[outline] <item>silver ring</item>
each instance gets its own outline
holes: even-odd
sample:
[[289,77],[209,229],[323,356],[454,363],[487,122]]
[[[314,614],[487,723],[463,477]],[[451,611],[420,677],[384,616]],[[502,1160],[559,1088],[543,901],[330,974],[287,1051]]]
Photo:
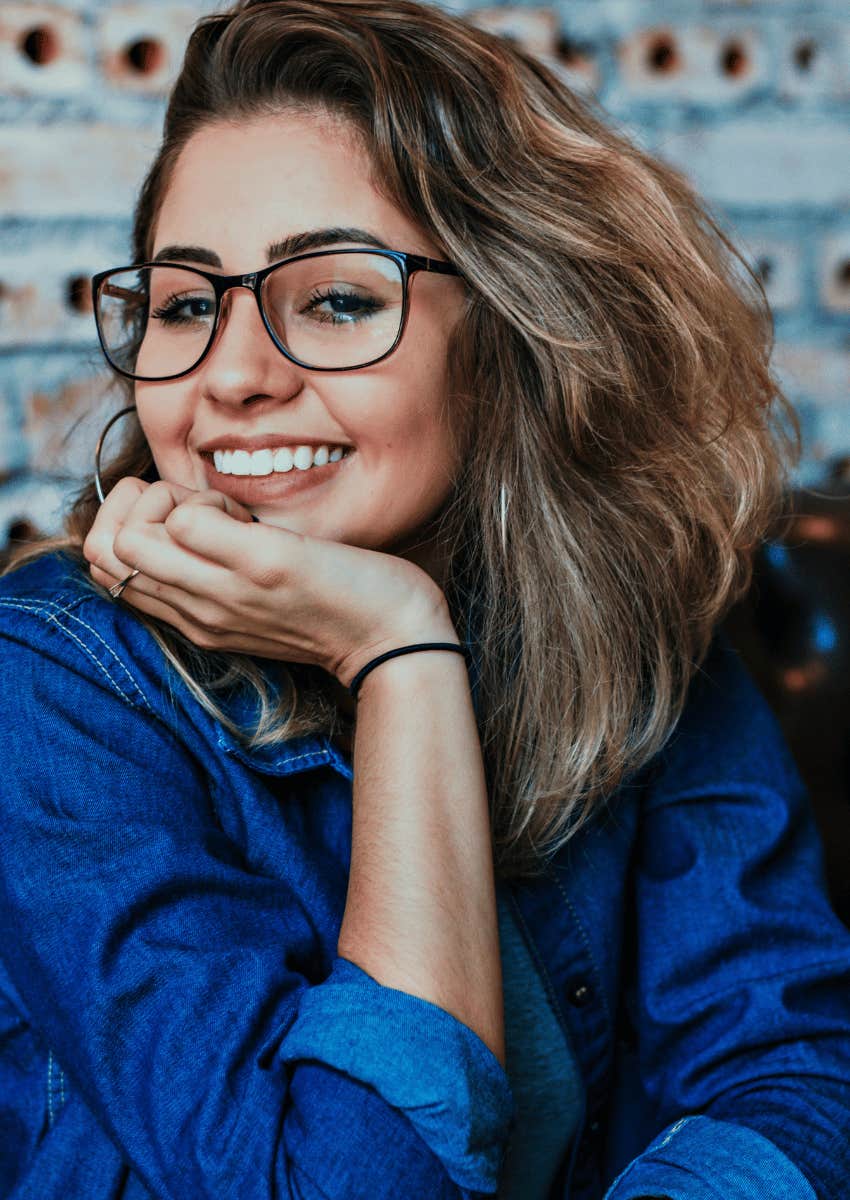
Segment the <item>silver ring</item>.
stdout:
[[131,580],[141,572],[138,568],[134,568],[125,578],[110,588],[108,593],[114,598],[118,598]]

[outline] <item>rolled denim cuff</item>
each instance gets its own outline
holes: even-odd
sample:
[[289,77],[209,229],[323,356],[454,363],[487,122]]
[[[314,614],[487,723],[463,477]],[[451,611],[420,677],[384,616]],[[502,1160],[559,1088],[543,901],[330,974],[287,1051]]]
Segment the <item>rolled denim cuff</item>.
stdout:
[[697,1115],[681,1119],[665,1129],[622,1172],[607,1191],[604,1200],[645,1200],[646,1196],[662,1195],[674,1200],[818,1200],[816,1193],[805,1176],[773,1142],[746,1126]]
[[428,1147],[442,1161],[450,1178],[462,1188],[494,1194],[514,1113],[514,1101],[508,1077],[496,1056],[471,1028],[437,1005],[403,991],[383,985],[351,961],[337,956],[326,980],[305,992],[298,1014],[280,1046],[279,1058],[287,1063],[308,1059],[320,1061],[374,1088],[390,1106],[404,1112]]

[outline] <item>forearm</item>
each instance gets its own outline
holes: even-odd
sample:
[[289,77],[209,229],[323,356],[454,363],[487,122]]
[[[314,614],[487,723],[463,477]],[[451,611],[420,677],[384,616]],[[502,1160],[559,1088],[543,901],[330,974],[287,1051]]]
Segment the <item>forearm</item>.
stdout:
[[359,696],[354,758],[352,853],[346,906],[337,951],[386,986],[403,990],[440,1006],[474,1030],[504,1066],[504,1014],[488,802],[482,757],[464,659],[453,651],[427,651],[385,661],[365,678]]

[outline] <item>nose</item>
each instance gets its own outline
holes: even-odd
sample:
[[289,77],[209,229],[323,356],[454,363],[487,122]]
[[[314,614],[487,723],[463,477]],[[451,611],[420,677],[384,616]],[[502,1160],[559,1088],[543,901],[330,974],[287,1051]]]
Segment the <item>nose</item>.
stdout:
[[243,405],[261,398],[286,399],[296,394],[303,384],[303,372],[280,352],[264,325],[256,295],[252,295],[250,287],[243,285],[229,289],[222,298],[219,322],[214,341],[200,367],[204,391],[209,398],[219,403]]

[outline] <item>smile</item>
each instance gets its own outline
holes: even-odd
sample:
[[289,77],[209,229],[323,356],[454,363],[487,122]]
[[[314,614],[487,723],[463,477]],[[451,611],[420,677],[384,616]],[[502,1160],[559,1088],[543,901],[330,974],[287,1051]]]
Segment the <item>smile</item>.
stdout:
[[212,456],[216,471],[221,474],[243,476],[264,476],[276,473],[286,473],[294,469],[302,471],[339,461],[350,451],[350,447],[322,445],[315,448],[306,444],[293,447],[265,448],[251,452],[246,450],[215,450]]

